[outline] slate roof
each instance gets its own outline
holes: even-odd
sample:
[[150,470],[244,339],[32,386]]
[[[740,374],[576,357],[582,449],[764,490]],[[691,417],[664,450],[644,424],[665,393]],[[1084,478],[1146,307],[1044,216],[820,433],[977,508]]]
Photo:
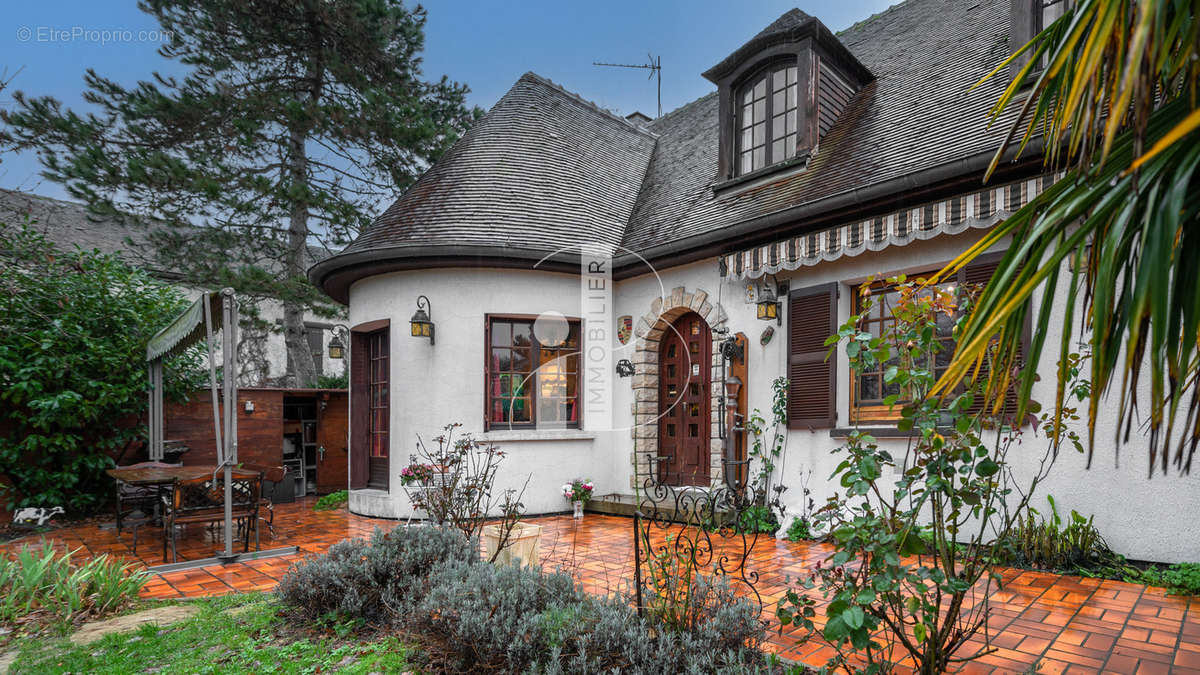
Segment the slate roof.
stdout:
[[[550,251],[583,238],[644,252],[682,250],[698,241],[720,241],[727,250],[736,248],[747,223],[807,205],[815,208],[868,188],[887,189],[915,174],[993,152],[1004,136],[1005,119],[988,128],[988,111],[1006,84],[1002,76],[971,92],[969,88],[1008,56],[1009,0],[906,0],[847,29],[836,38],[876,78],[857,93],[822,139],[806,170],[782,172],[775,177],[717,192],[718,97],[715,91],[639,128],[534,74],[526,74],[465,137],[345,251],[356,257],[336,256],[312,269],[309,276],[341,300],[353,279],[383,270],[390,254],[420,256],[420,250],[459,245],[491,249],[499,257],[512,247]],[[749,41],[749,46],[803,29],[829,32],[808,14],[792,9]],[[374,265],[370,270],[353,272],[354,265]],[[740,56],[738,51],[712,69]],[[331,286],[331,274],[344,277]]]
[[998,78],[968,94],[971,86],[1008,56],[1008,0],[907,0],[848,29],[837,37],[877,77],[850,101],[838,120],[826,134],[806,171],[753,188],[714,196],[710,187],[717,179],[717,95],[711,94],[672,112],[648,125],[661,138],[641,197],[623,244],[634,250],[671,243],[782,209],[870,186],[976,154],[993,152],[1002,141],[1007,125],[1002,122],[988,128],[988,111],[1005,87],[1007,78]]
[[786,38],[794,31],[817,20],[797,7],[785,13],[720,62],[705,73],[706,78],[712,72],[719,72],[739,63],[773,41]]
[[89,216],[84,205],[34,194],[0,188],[0,222],[11,224],[22,223],[27,216],[33,223],[33,228],[59,247],[70,249],[76,245],[85,250],[97,250],[108,254],[124,252],[128,247],[124,239],[131,237],[138,241],[144,240],[144,233],[113,222],[95,220]]
[[[120,255],[129,262],[140,266],[154,275],[167,279],[178,279],[179,273],[161,268],[152,254],[147,230],[128,226],[111,219],[98,218],[88,213],[86,205],[35,194],[0,188],[0,222],[12,224],[24,222],[27,217],[31,220],[33,228],[61,249],[72,250],[77,246],[84,251],[98,250],[103,253]],[[310,263],[328,258],[330,254],[320,247],[309,246]]]
[[654,147],[654,138],[644,128],[586,101],[539,76],[528,72],[455,146],[386,211],[344,252],[349,253],[383,247],[439,246],[504,246],[550,251],[579,241],[618,245],[623,237]]

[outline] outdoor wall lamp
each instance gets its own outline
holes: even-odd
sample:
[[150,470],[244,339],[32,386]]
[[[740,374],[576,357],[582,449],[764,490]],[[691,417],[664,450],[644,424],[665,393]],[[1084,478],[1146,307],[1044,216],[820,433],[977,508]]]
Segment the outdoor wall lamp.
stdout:
[[341,324],[336,324],[330,328],[333,334],[327,347],[329,358],[337,360],[341,360],[345,358],[345,350],[346,346],[341,337],[342,334],[348,333],[348,328]]
[[255,408],[254,404],[252,400],[247,400],[244,405],[244,410],[247,415],[254,413]]
[[420,294],[417,299],[417,309],[410,320],[411,334],[414,337],[428,337],[432,346],[434,343],[434,324],[431,319],[431,304],[426,296]]
[[339,360],[344,359],[344,353],[345,345],[341,340],[338,333],[335,333],[330,341],[328,345],[328,354],[331,359]]
[[627,359],[619,359],[616,364],[616,372],[618,376],[623,378],[632,376],[635,372],[635,369],[632,363]]
[[764,279],[761,289],[758,295],[757,308],[757,319],[766,321],[775,320],[777,325],[781,325],[781,303],[775,290],[770,283]]

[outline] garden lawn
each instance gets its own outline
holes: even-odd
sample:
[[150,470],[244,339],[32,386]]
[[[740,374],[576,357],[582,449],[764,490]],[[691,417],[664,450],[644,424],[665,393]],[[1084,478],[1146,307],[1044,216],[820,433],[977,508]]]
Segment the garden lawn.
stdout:
[[23,638],[8,647],[20,651],[9,673],[287,673],[337,672],[342,673],[400,672],[409,670],[408,657],[414,652],[394,636],[381,636],[366,643],[355,637],[352,625],[315,626],[299,634],[280,616],[273,595],[245,594],[194,601],[200,611],[191,618],[166,626],[147,625],[128,633],[108,635],[92,644],[75,645],[67,638]]

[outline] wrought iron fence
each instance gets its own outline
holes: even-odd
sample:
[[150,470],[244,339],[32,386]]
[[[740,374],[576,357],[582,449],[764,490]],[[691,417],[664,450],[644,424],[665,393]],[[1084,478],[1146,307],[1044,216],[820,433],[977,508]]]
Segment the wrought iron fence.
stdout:
[[[648,476],[639,476],[633,527],[636,597],[639,613],[646,607],[646,590],[660,595],[670,590],[662,586],[670,582],[659,574],[645,574],[650,565],[688,570],[725,578],[742,595],[762,609],[763,601],[757,587],[760,575],[746,565],[760,536],[770,536],[758,532],[754,509],[761,509],[742,486],[724,483],[718,487],[681,485],[671,485],[670,475],[658,476],[655,470]],[[727,460],[725,468],[728,476],[733,463]],[[671,458],[656,458],[659,463]]]

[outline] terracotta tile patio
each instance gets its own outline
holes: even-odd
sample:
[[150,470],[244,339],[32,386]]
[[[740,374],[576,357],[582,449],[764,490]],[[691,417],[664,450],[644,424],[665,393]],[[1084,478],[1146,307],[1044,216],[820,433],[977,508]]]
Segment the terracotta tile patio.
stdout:
[[[1041,673],[1164,673],[1200,675],[1200,599],[1169,596],[1161,589],[1131,584],[1018,570],[1003,570],[1004,587],[990,589],[992,611],[989,628],[996,651],[965,667],[964,673],[1024,673],[1037,662]],[[155,598],[194,597],[273,588],[295,559],[322,551],[343,538],[368,536],[375,527],[394,528],[402,523],[354,516],[344,511],[313,512],[311,499],[277,507],[275,536],[262,531],[262,549],[292,544],[300,547],[300,555],[157,575],[145,588],[142,595]],[[542,526],[541,559],[547,570],[560,567],[576,575],[591,593],[624,592],[632,576],[631,519],[589,513],[581,525],[566,515],[531,519]],[[828,554],[826,546],[776,541],[765,537],[758,540],[748,567],[761,575],[757,585],[768,614],[786,588],[786,578],[800,576]],[[132,537],[91,525],[54,531],[50,536],[54,546],[92,556],[109,553],[152,566],[163,562],[160,529],[142,528],[136,556],[132,551]],[[795,647],[797,632],[772,630],[766,647],[789,659],[820,666],[829,649],[815,640],[802,648]],[[220,544],[220,531],[191,525],[178,545],[180,560],[208,557]],[[9,551],[40,539],[34,535],[0,546]]]

